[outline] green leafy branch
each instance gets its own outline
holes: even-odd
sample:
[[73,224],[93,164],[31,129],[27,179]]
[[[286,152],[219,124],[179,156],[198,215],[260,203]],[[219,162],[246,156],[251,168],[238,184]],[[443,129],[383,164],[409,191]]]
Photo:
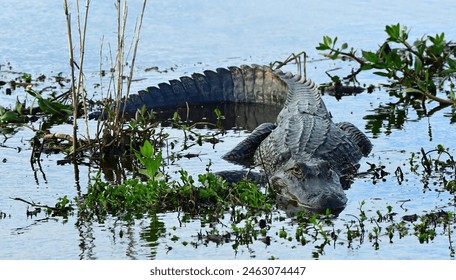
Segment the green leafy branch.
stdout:
[[[456,99],[453,89],[456,70],[455,46],[452,42],[447,42],[443,33],[432,36],[427,36],[417,40],[413,43],[409,43],[409,31],[405,28],[398,24],[386,26],[385,31],[388,36],[384,43],[382,43],[377,51],[367,51],[361,50],[361,55],[353,48],[349,48],[348,44],[337,45],[338,38],[323,37],[323,42],[316,47],[317,50],[328,51],[324,55],[332,59],[348,59],[359,63],[359,68],[343,79],[352,80],[356,80],[356,75],[363,71],[368,71],[372,70],[375,75],[388,78],[391,82],[391,87],[405,87],[403,92],[409,94],[420,94],[423,98],[436,101],[443,105],[455,105]],[[444,98],[436,96],[439,90],[445,91],[447,96]],[[444,89],[448,87],[448,91]]]

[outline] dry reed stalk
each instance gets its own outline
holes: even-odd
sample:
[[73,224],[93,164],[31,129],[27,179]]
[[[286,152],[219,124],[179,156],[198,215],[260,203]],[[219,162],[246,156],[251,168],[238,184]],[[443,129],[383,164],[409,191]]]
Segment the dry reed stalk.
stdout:
[[[133,74],[136,57],[137,53],[137,49],[139,44],[140,33],[142,26],[143,18],[147,2],[147,0],[144,0],[140,15],[139,23],[137,22],[135,26],[135,38],[133,52],[132,59],[130,65],[130,72],[127,80],[127,84],[126,93],[125,97],[128,98],[130,92],[131,84],[133,78]],[[125,106],[123,109],[123,114],[125,114]]]
[[[68,8],[67,0],[64,0],[64,11],[66,16],[67,30],[71,75],[71,89],[73,112],[73,161],[76,162],[76,153],[78,146],[77,134],[78,130],[77,120],[78,116],[79,97],[81,96],[86,122],[86,131],[88,142],[90,139],[88,125],[87,111],[84,81],[84,69],[83,71],[85,52],[85,42],[87,27],[88,13],[90,4],[90,0],[86,0],[85,5],[85,11],[83,20],[81,21],[79,4],[78,0],[76,2],[77,21],[79,42],[79,63],[77,64],[75,60],[73,38],[71,24],[71,15]],[[78,78],[76,83],[75,71],[75,67],[78,67]]]
[[[117,43],[116,56],[113,62],[111,49],[111,64],[114,72],[111,77],[109,89],[112,84],[112,95],[114,99],[114,116],[103,121],[98,121],[96,136],[97,140],[102,128],[106,126],[115,141],[119,139],[121,135],[125,118],[125,108],[121,106],[122,97],[128,98],[133,77],[135,62],[142,24],[147,1],[148,0],[144,0],[140,14],[139,22],[136,22],[133,40],[129,48],[133,50],[132,60],[128,62],[126,58],[125,36],[125,32],[127,24],[128,9],[127,0],[116,0],[115,4],[117,11]],[[90,142],[87,113],[86,94],[84,88],[84,74],[83,69],[85,53],[85,41],[87,29],[87,24],[90,0],[86,0],[85,5],[85,11],[82,20],[78,0],[76,0],[77,22],[79,41],[79,68],[75,61],[74,47],[72,38],[71,19],[71,15],[68,9],[67,0],[64,0],[64,7],[67,23],[67,31],[70,59],[72,100],[74,110],[73,119],[73,151],[77,151],[77,115],[79,98],[82,98],[82,103],[86,121],[86,130],[87,138]],[[127,76],[124,75],[126,65],[130,65],[130,70]],[[76,79],[76,71],[75,66],[79,69],[77,82]],[[76,154],[73,152],[73,160],[76,160]],[[126,87],[124,87],[124,80],[126,76]],[[102,49],[100,52],[100,58],[102,58]]]
[[115,117],[113,125],[114,125],[114,137],[116,138],[120,135],[121,125],[123,122],[123,114],[121,114],[121,101],[123,94],[123,77],[125,62],[124,64],[125,44],[125,31],[128,11],[127,6],[127,0],[123,1],[123,8],[121,8],[122,0],[118,0],[116,5],[117,9],[117,44],[116,63],[117,73],[115,87],[116,85],[115,96]]
[[71,76],[71,89],[73,108],[73,162],[76,162],[76,155],[75,151],[77,150],[77,107],[78,109],[77,103],[78,99],[76,90],[76,86],[74,65],[75,61],[74,60],[73,45],[71,27],[71,16],[68,10],[68,5],[66,0],[64,0],[64,10],[66,18],[67,26],[68,43],[69,51],[70,62]]
[[117,50],[115,62],[116,72],[114,85],[115,107],[115,114],[113,124],[113,130],[114,138],[118,138],[121,132],[125,114],[125,107],[121,107],[121,101],[123,97],[128,98],[131,86],[131,82],[133,78],[134,68],[137,51],[144,14],[147,3],[147,0],[143,0],[143,5],[140,14],[140,20],[136,22],[134,40],[131,45],[133,48],[133,53],[131,61],[127,64],[130,66],[130,70],[128,76],[126,76],[126,88],[123,84],[124,80],[125,67],[127,63],[125,56],[126,49],[125,42],[125,31],[127,24],[128,11],[127,0],[117,0],[116,4],[117,12]]
[[89,8],[90,4],[90,0],[86,0],[85,5],[85,10],[82,28],[81,27],[80,13],[79,6],[79,0],[76,1],[77,9],[77,13],[78,33],[80,41],[79,45],[80,55],[79,67],[78,82],[78,95],[82,96],[82,103],[85,117],[86,127],[86,134],[89,145],[90,143],[90,138],[88,122],[87,111],[86,93],[84,83],[84,79],[83,66],[85,54],[85,46],[86,38],[87,24]]

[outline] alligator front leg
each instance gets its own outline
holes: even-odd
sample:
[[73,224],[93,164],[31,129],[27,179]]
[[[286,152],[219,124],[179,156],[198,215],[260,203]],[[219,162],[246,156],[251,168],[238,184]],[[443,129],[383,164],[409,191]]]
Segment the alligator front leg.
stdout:
[[235,183],[240,181],[247,180],[254,182],[259,185],[266,185],[267,181],[268,181],[267,178],[266,174],[254,171],[248,170],[229,170],[225,171],[215,172],[215,175],[222,178],[229,183]]
[[261,143],[276,127],[276,125],[272,123],[263,123],[253,130],[252,133],[229,152],[222,156],[222,158],[230,162],[241,165],[249,167],[254,164],[254,159],[253,157],[255,152]]

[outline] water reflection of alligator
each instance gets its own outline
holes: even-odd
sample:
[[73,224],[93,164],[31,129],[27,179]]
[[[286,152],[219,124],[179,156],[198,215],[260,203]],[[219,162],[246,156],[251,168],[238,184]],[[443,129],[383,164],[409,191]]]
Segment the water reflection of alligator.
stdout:
[[215,71],[205,71],[204,75],[198,74],[161,84],[130,96],[125,104],[127,112],[133,112],[144,104],[149,109],[178,107],[186,104],[243,103],[258,103],[282,108],[275,123],[265,123],[258,126],[251,135],[224,156],[226,160],[247,166],[259,165],[262,169],[262,173],[247,171],[234,171],[218,172],[219,175],[230,181],[235,181],[247,177],[261,183],[267,182],[292,204],[316,212],[323,212],[329,209],[333,212],[339,212],[345,207],[347,200],[344,190],[350,183],[350,177],[358,169],[358,162],[363,156],[369,154],[372,146],[368,138],[352,124],[345,122],[337,124],[333,123],[316,86],[312,81],[279,71],[272,71],[269,67],[256,65],[252,67],[244,66],[225,69],[220,68]]

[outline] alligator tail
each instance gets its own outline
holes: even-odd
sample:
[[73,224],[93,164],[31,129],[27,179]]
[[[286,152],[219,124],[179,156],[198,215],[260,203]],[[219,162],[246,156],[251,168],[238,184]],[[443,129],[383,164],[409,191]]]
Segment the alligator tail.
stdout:
[[267,66],[252,65],[252,66],[243,65],[239,67],[218,68],[216,71],[207,70],[202,73],[194,73],[190,77],[184,76],[179,79],[170,80],[168,83],[160,83],[156,86],[149,87],[135,94],[131,94],[127,99],[122,100],[121,106],[125,108],[125,112],[129,115],[134,115],[134,113],[145,105],[148,110],[166,109],[175,108],[188,105],[196,105],[231,102],[238,103],[255,103],[268,104],[282,106],[286,100],[287,92],[287,84]]

